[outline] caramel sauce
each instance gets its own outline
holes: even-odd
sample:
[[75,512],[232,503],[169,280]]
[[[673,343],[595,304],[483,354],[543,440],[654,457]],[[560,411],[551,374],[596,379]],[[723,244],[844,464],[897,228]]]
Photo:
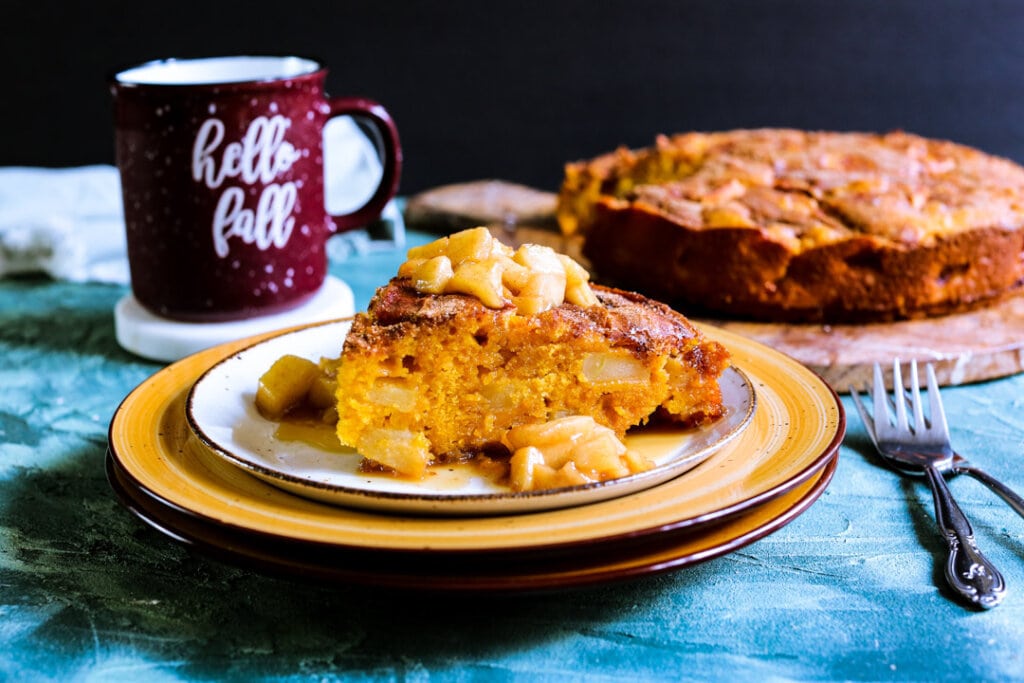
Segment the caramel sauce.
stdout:
[[[437,489],[454,490],[464,487],[474,478],[481,478],[495,485],[507,486],[509,474],[508,457],[495,453],[480,453],[466,458],[438,461],[429,467],[427,474],[431,479],[431,487]],[[339,442],[333,424],[325,422],[316,414],[302,409],[292,411],[277,420],[278,424],[273,436],[280,441],[301,443],[324,451],[341,455],[352,455],[353,451]],[[368,475],[394,478],[398,476],[395,472],[376,463],[363,459],[359,467],[360,472]]]
[[287,416],[278,422],[274,435],[278,440],[304,443],[318,449],[334,453],[345,453],[349,451],[340,443],[332,425],[323,422],[315,418],[295,418]]

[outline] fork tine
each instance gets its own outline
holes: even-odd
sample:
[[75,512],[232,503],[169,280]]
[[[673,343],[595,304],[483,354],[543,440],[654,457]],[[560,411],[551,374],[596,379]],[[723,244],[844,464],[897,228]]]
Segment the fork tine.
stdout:
[[914,419],[914,430],[915,434],[922,434],[926,428],[923,414],[917,363],[916,360],[912,360],[910,365],[911,403]]
[[926,366],[927,384],[929,400],[929,408],[931,420],[931,428],[940,434],[943,439],[948,441],[949,433],[947,422],[937,380],[935,374],[933,365],[929,362]]
[[874,375],[871,390],[873,401],[873,410],[875,430],[876,435],[880,438],[890,427],[890,423],[887,405],[887,399],[885,386],[880,365],[877,363],[874,364]]
[[[896,426],[898,430],[905,431],[909,429],[905,403],[902,401],[895,401],[896,417]],[[896,394],[903,391],[903,383],[899,358],[893,360],[893,393]]]
[[[895,402],[897,399],[901,399],[913,409],[913,401],[912,392],[908,389],[904,389],[893,396],[890,400],[890,405],[895,407]],[[923,424],[926,429],[930,427],[930,416],[922,416]]]
[[848,388],[856,409],[862,421],[871,440],[877,448],[878,444],[875,425],[872,416],[869,414],[856,389],[852,384]]

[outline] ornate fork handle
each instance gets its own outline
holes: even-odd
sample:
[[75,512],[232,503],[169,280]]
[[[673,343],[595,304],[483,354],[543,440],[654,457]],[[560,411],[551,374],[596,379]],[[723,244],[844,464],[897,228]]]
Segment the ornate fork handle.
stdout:
[[974,541],[973,528],[953,498],[941,474],[932,466],[926,465],[925,472],[933,493],[937,522],[947,540],[949,551],[944,573],[950,586],[966,599],[982,608],[989,609],[999,604],[1005,593],[1005,581],[998,569],[980,552]]
[[1015,512],[1024,517],[1024,499],[1004,484],[985,472],[969,465],[963,465],[957,464],[954,460],[953,471],[959,473],[966,474],[976,479],[1002,498]]

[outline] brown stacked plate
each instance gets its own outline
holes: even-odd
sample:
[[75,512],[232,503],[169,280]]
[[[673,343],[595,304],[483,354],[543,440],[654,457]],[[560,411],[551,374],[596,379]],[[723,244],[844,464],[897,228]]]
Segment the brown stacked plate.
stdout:
[[174,539],[211,556],[262,571],[316,580],[445,591],[521,591],[596,584],[685,567],[735,550],[777,530],[807,509],[831,481],[846,422],[837,396],[817,375],[780,353],[748,339],[713,328],[704,331],[730,348],[735,368],[729,379],[732,416],[722,425],[694,430],[641,430],[627,437],[630,447],[652,449],[658,466],[652,474],[626,481],[534,494],[515,494],[455,476],[410,491],[390,478],[347,469],[357,454],[283,439],[251,408],[260,366],[284,348],[313,356],[337,354],[348,323],[343,321],[228,343],[193,355],[160,371],[132,392],[115,413],[109,431],[108,478],[123,503],[143,520]]

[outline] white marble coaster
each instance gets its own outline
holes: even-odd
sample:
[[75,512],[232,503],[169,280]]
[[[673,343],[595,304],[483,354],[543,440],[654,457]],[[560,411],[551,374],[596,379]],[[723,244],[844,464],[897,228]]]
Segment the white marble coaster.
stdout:
[[329,275],[320,290],[304,304],[280,313],[242,320],[217,323],[182,322],[161,318],[144,309],[132,294],[125,295],[116,305],[114,313],[116,339],[124,349],[148,359],[167,362],[172,362],[211,346],[265,332],[301,324],[318,322],[354,315],[354,295],[348,283]]

